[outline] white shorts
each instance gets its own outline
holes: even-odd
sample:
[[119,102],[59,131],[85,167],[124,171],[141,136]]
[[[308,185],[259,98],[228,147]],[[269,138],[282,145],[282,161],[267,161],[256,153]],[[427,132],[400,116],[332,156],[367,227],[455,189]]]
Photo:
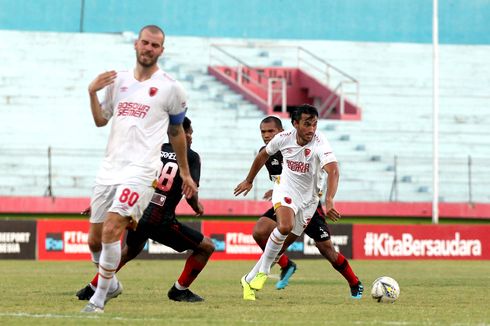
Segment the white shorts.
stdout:
[[103,223],[106,217],[107,212],[113,212],[123,216],[130,217],[136,221],[140,219],[149,203],[154,193],[154,188],[150,186],[138,184],[124,185],[95,185],[93,189],[93,194],[91,200],[91,210],[90,223]]
[[312,200],[305,204],[303,203],[298,203],[291,197],[286,194],[276,187],[275,187],[273,192],[272,201],[274,210],[281,206],[289,207],[294,211],[295,217],[294,224],[293,228],[291,232],[295,235],[300,236],[311,220],[318,206],[319,198],[312,198]]

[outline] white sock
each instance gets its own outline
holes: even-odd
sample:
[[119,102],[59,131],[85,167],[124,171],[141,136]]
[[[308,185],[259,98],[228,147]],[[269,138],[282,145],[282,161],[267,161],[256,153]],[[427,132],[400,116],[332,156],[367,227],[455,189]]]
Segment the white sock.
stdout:
[[176,284],[174,284],[177,289],[181,291],[188,289],[188,287],[183,287],[185,286],[180,285],[180,282],[179,284],[177,280],[175,283]]
[[109,287],[108,292],[114,292],[118,287],[118,280],[116,276],[116,274],[114,274],[113,278],[111,280]]
[[262,263],[263,259],[263,253],[260,258],[253,268],[252,269],[245,277],[245,281],[249,284],[256,275],[259,271],[259,269]]
[[270,272],[271,267],[274,261],[281,249],[288,234],[285,235],[281,234],[277,228],[275,228],[269,237],[266,246],[264,250],[262,264],[260,265],[259,272],[264,273],[268,275]]
[[90,300],[90,302],[100,307],[104,307],[104,302],[106,298],[108,290],[120,261],[121,257],[121,248],[120,241],[110,243],[102,243],[102,250],[99,265],[99,274],[98,285],[96,290],[94,294]]

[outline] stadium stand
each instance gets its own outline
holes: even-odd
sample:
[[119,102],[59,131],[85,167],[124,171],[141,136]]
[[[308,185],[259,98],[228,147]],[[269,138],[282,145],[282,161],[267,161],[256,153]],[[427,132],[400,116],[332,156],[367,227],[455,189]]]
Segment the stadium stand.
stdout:
[[[90,196],[93,179],[103,154],[109,128],[95,128],[88,108],[87,85],[99,72],[110,69],[122,70],[133,66],[132,34],[94,34],[0,31],[0,108],[3,114],[0,125],[0,195],[21,195]],[[275,41],[274,45],[300,45],[339,67],[360,81],[362,117],[361,121],[322,120],[318,126],[328,137],[341,163],[341,182],[337,198],[343,201],[431,201],[432,112],[431,47],[426,44],[363,43],[331,41]],[[253,66],[287,66],[290,59],[266,48],[267,42],[168,36],[162,68],[182,82],[189,95],[189,116],[193,121],[195,133],[193,148],[201,154],[203,167],[200,192],[202,198],[233,199],[233,187],[243,179],[261,142],[258,128],[263,112],[208,74],[210,45],[214,43],[247,45],[236,49],[233,54]],[[490,83],[489,46],[442,45],[441,49],[440,172],[442,201],[457,202],[490,202],[490,172],[487,167],[490,156]],[[259,199],[270,184],[262,172],[250,199]],[[51,168],[52,184],[49,188],[48,147],[51,147]],[[291,123],[284,118],[285,127]]]

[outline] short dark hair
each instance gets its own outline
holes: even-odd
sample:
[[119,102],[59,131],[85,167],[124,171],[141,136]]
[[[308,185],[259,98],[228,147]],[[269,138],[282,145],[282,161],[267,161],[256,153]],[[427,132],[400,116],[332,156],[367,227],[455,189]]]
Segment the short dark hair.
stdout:
[[292,112],[291,117],[291,122],[294,123],[294,121],[298,122],[301,120],[301,116],[302,114],[306,114],[310,116],[314,116],[318,117],[318,113],[317,109],[313,106],[308,104],[301,104],[303,105],[299,106]]
[[159,26],[155,25],[147,25],[143,27],[142,27],[139,32],[138,37],[139,40],[141,37],[142,32],[147,29],[153,34],[160,33],[163,35],[163,39],[165,39],[165,34],[164,32]]
[[188,117],[184,117],[183,123],[182,123],[184,131],[186,132],[190,129],[191,125],[191,121]]
[[260,124],[264,123],[268,123],[271,122],[275,123],[276,127],[279,129],[283,129],[282,122],[278,117],[274,116],[268,116],[262,120]]

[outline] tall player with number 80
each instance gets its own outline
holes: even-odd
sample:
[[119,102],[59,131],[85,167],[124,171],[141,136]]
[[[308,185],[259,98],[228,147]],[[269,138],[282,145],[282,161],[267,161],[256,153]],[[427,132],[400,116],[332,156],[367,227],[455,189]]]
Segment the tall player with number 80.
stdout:
[[[161,145],[168,136],[175,151],[183,183],[182,192],[188,199],[196,192],[197,188],[190,174],[187,160],[185,136],[182,126],[186,110],[185,94],[181,85],[158,67],[157,60],[163,54],[165,34],[158,26],[150,25],[142,28],[134,45],[136,56],[136,67],[131,71],[109,71],[101,74],[94,79],[88,88],[92,115],[97,127],[105,126],[112,117],[112,124],[105,156],[97,176],[91,201],[91,210],[89,242],[93,262],[97,264],[100,278],[96,291],[82,312],[101,313],[107,300],[118,295],[121,291],[121,287],[115,276],[115,271],[121,260],[121,246],[120,239],[126,227],[137,223],[154,194],[154,190],[161,167],[159,154]],[[101,104],[96,93],[105,88],[105,100]]]

